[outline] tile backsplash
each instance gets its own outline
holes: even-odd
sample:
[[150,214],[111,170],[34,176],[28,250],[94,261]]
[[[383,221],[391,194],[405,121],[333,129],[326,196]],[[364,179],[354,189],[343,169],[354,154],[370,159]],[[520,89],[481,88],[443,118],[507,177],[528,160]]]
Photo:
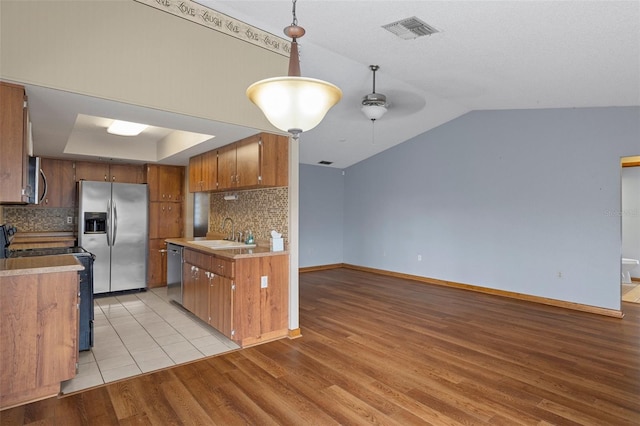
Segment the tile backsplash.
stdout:
[[[271,230],[275,230],[283,234],[283,238],[288,242],[288,187],[275,188],[241,191],[237,192],[238,200],[232,201],[223,200],[226,193],[210,193],[209,231],[219,233],[224,218],[229,217],[234,221],[235,229],[244,233],[248,230],[252,231],[256,239],[269,240]],[[77,228],[77,210],[73,208],[56,208],[25,206],[7,206],[0,206],[0,215],[3,223],[9,223],[15,226],[19,232],[75,232]],[[231,228],[228,223],[223,233],[230,233]],[[72,224],[67,223],[68,216],[72,218]]]
[[[233,220],[236,232],[251,230],[256,239],[269,240],[271,229],[283,234],[283,238],[288,242],[288,212],[289,208],[288,197],[288,187],[278,187],[265,189],[242,191],[237,192],[238,199],[234,201],[223,200],[228,193],[210,193],[209,231],[219,233],[223,221],[227,216]],[[231,233],[231,226],[227,223],[224,233]]]
[[[3,206],[2,211],[3,223],[9,223],[15,226],[19,232],[76,232],[76,210],[73,208],[51,208],[27,206]],[[67,217],[71,217],[72,224],[67,223]]]

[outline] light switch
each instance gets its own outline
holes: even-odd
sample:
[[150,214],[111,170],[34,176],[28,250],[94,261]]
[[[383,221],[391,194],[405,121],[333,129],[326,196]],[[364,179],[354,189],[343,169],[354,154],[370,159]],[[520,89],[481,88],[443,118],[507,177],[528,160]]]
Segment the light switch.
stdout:
[[267,288],[268,286],[268,276],[261,276],[261,288]]

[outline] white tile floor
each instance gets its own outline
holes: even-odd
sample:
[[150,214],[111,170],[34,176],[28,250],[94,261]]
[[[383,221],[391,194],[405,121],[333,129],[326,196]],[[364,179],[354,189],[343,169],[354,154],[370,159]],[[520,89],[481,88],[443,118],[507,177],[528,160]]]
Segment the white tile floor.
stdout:
[[62,383],[61,392],[65,394],[125,378],[194,360],[238,349],[239,346],[180,307],[169,301],[166,294],[166,286],[144,292],[96,298],[94,302],[94,345],[91,351],[80,351],[79,369],[75,378]]

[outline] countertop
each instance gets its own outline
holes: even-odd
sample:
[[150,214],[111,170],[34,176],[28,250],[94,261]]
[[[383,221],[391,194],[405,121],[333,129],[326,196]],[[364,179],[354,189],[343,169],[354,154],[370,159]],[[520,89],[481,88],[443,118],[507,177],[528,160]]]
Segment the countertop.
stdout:
[[283,251],[273,251],[268,247],[258,245],[257,247],[250,248],[215,250],[200,245],[189,243],[189,241],[205,240],[208,238],[199,237],[194,238],[173,238],[164,240],[168,243],[179,245],[183,247],[233,260],[234,259],[271,256],[286,255],[290,254],[287,250]]
[[39,248],[52,247],[71,247],[75,245],[76,237],[73,232],[17,232],[13,238],[12,243],[12,248],[17,249]]
[[85,269],[73,255],[56,255],[54,256],[40,256],[4,259],[0,259],[0,277],[4,277],[58,272],[79,271]]

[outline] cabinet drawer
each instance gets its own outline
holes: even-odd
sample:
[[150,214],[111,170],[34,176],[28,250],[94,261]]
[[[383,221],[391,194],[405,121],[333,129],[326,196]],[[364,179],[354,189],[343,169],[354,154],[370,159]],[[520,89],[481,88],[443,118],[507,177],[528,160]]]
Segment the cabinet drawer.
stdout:
[[235,277],[235,262],[233,261],[216,257],[211,257],[211,270],[217,275],[226,277],[231,278]]
[[206,270],[210,270],[211,260],[212,259],[211,255],[193,250],[185,249],[183,252],[183,259],[184,263],[188,263],[202,269]]

